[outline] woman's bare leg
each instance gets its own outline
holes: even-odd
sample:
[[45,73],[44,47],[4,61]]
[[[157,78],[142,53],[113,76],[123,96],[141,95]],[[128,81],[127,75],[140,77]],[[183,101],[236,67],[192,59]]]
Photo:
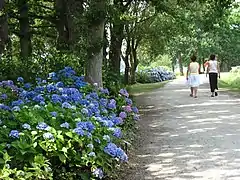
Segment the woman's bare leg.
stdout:
[[194,90],[194,97],[196,98],[197,97],[198,87],[195,87]]
[[191,92],[190,96],[193,96],[194,90],[193,86],[192,88],[191,86]]

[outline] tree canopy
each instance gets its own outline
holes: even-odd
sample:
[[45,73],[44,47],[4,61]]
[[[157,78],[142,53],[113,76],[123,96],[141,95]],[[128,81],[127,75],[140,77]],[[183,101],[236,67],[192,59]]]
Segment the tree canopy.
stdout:
[[125,62],[125,73],[124,80],[126,84],[135,82],[135,73],[138,65],[148,65],[162,55],[168,55],[174,64],[176,59],[181,57],[183,63],[187,62],[190,54],[195,53],[201,59],[207,58],[210,53],[217,53],[222,62],[229,67],[239,63],[239,8],[239,1],[227,0],[168,0],[164,1],[154,0],[114,0],[110,1],[100,0],[48,0],[44,1],[24,0],[3,0],[0,4],[0,29],[1,79],[13,79],[20,75],[30,79],[38,75],[44,75],[48,72],[57,70],[67,66],[72,66],[80,73],[86,76],[88,82],[102,84],[116,85],[116,80],[120,83],[120,61]]

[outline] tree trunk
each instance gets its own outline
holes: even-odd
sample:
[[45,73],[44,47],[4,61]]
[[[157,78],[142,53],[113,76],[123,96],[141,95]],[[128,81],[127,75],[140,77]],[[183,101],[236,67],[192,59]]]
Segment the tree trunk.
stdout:
[[106,27],[105,26],[104,33],[104,38],[103,53],[103,65],[105,68],[106,70],[108,66],[107,59],[108,52],[107,51],[108,45],[107,32]]
[[131,47],[130,40],[128,37],[127,42],[127,46],[126,50],[125,57],[123,57],[124,62],[125,64],[124,79],[124,84],[127,85],[129,84],[130,76],[130,69],[129,56],[131,51]]
[[28,5],[27,0],[18,0],[18,10],[20,15],[19,19],[20,27],[20,44],[21,52],[20,54],[22,59],[28,59],[32,52],[31,38],[30,31],[30,27],[28,13]]
[[136,49],[132,49],[132,59],[133,57],[132,61],[133,63],[131,69],[131,84],[135,84],[136,82],[136,71],[138,64],[137,53]]
[[2,13],[4,14],[0,15],[0,59],[1,61],[1,56],[4,50],[6,44],[8,40],[8,27],[7,14],[5,12],[5,0],[1,0],[0,3],[0,12],[4,12]]
[[[103,83],[102,82],[102,72],[103,52],[103,41],[104,37],[105,17],[106,4],[105,0],[94,0],[90,1],[90,12],[92,12],[93,13],[90,18],[88,22],[89,22],[89,29],[88,40],[89,44],[88,51],[88,58],[86,64],[86,79],[90,80],[91,79],[90,83],[97,83],[99,87],[102,87]],[[101,14],[101,16],[96,16],[96,14]]]
[[205,72],[205,65],[204,67],[205,61],[204,60],[206,59],[202,58],[202,62],[203,72]]
[[120,69],[121,55],[121,51],[122,43],[124,35],[123,32],[124,28],[124,24],[122,22],[117,25],[118,24],[113,24],[113,26],[111,30],[111,39],[110,52],[109,56],[110,62],[110,71],[115,73],[117,77],[120,77]]
[[58,32],[57,45],[57,49],[62,50],[70,50],[71,46],[73,42],[73,24],[72,13],[74,13],[73,5],[74,3],[75,5],[74,0],[56,0],[55,3],[56,14],[57,16],[56,27]]
[[179,63],[180,75],[183,76],[184,76],[183,68],[182,59],[181,53],[180,52],[178,61]]
[[135,40],[136,39],[132,37],[131,51],[131,55],[132,57],[130,63],[131,61],[131,84],[135,84],[136,82],[136,70],[139,62],[138,61],[137,54],[137,50],[140,40],[141,39]]

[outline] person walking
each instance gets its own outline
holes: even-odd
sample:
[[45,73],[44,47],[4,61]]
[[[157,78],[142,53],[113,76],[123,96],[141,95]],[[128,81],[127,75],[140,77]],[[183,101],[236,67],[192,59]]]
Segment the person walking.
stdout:
[[209,80],[210,88],[212,95],[211,93],[211,97],[218,96],[218,91],[217,93],[218,87],[218,78],[220,78],[220,69],[219,62],[217,60],[215,55],[213,54],[211,55],[210,56],[210,60],[208,62],[207,74],[209,75]]
[[188,67],[186,77],[187,80],[191,90],[190,96],[196,98],[197,98],[197,94],[198,88],[200,84],[200,76],[199,78],[200,70],[200,66],[198,62],[196,62],[197,59],[195,55],[194,54],[191,58],[191,62]]

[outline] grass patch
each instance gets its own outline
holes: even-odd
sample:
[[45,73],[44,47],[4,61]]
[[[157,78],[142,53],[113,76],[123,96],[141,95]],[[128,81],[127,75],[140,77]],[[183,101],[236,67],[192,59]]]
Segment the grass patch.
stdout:
[[128,92],[129,90],[130,95],[135,96],[149,92],[150,92],[156,89],[164,87],[165,84],[169,82],[170,81],[162,81],[164,82],[154,83],[150,83],[142,84],[138,83],[127,87]]
[[240,74],[236,73],[223,73],[225,74],[221,74],[221,79],[219,81],[219,87],[225,89],[237,92],[240,92]]

